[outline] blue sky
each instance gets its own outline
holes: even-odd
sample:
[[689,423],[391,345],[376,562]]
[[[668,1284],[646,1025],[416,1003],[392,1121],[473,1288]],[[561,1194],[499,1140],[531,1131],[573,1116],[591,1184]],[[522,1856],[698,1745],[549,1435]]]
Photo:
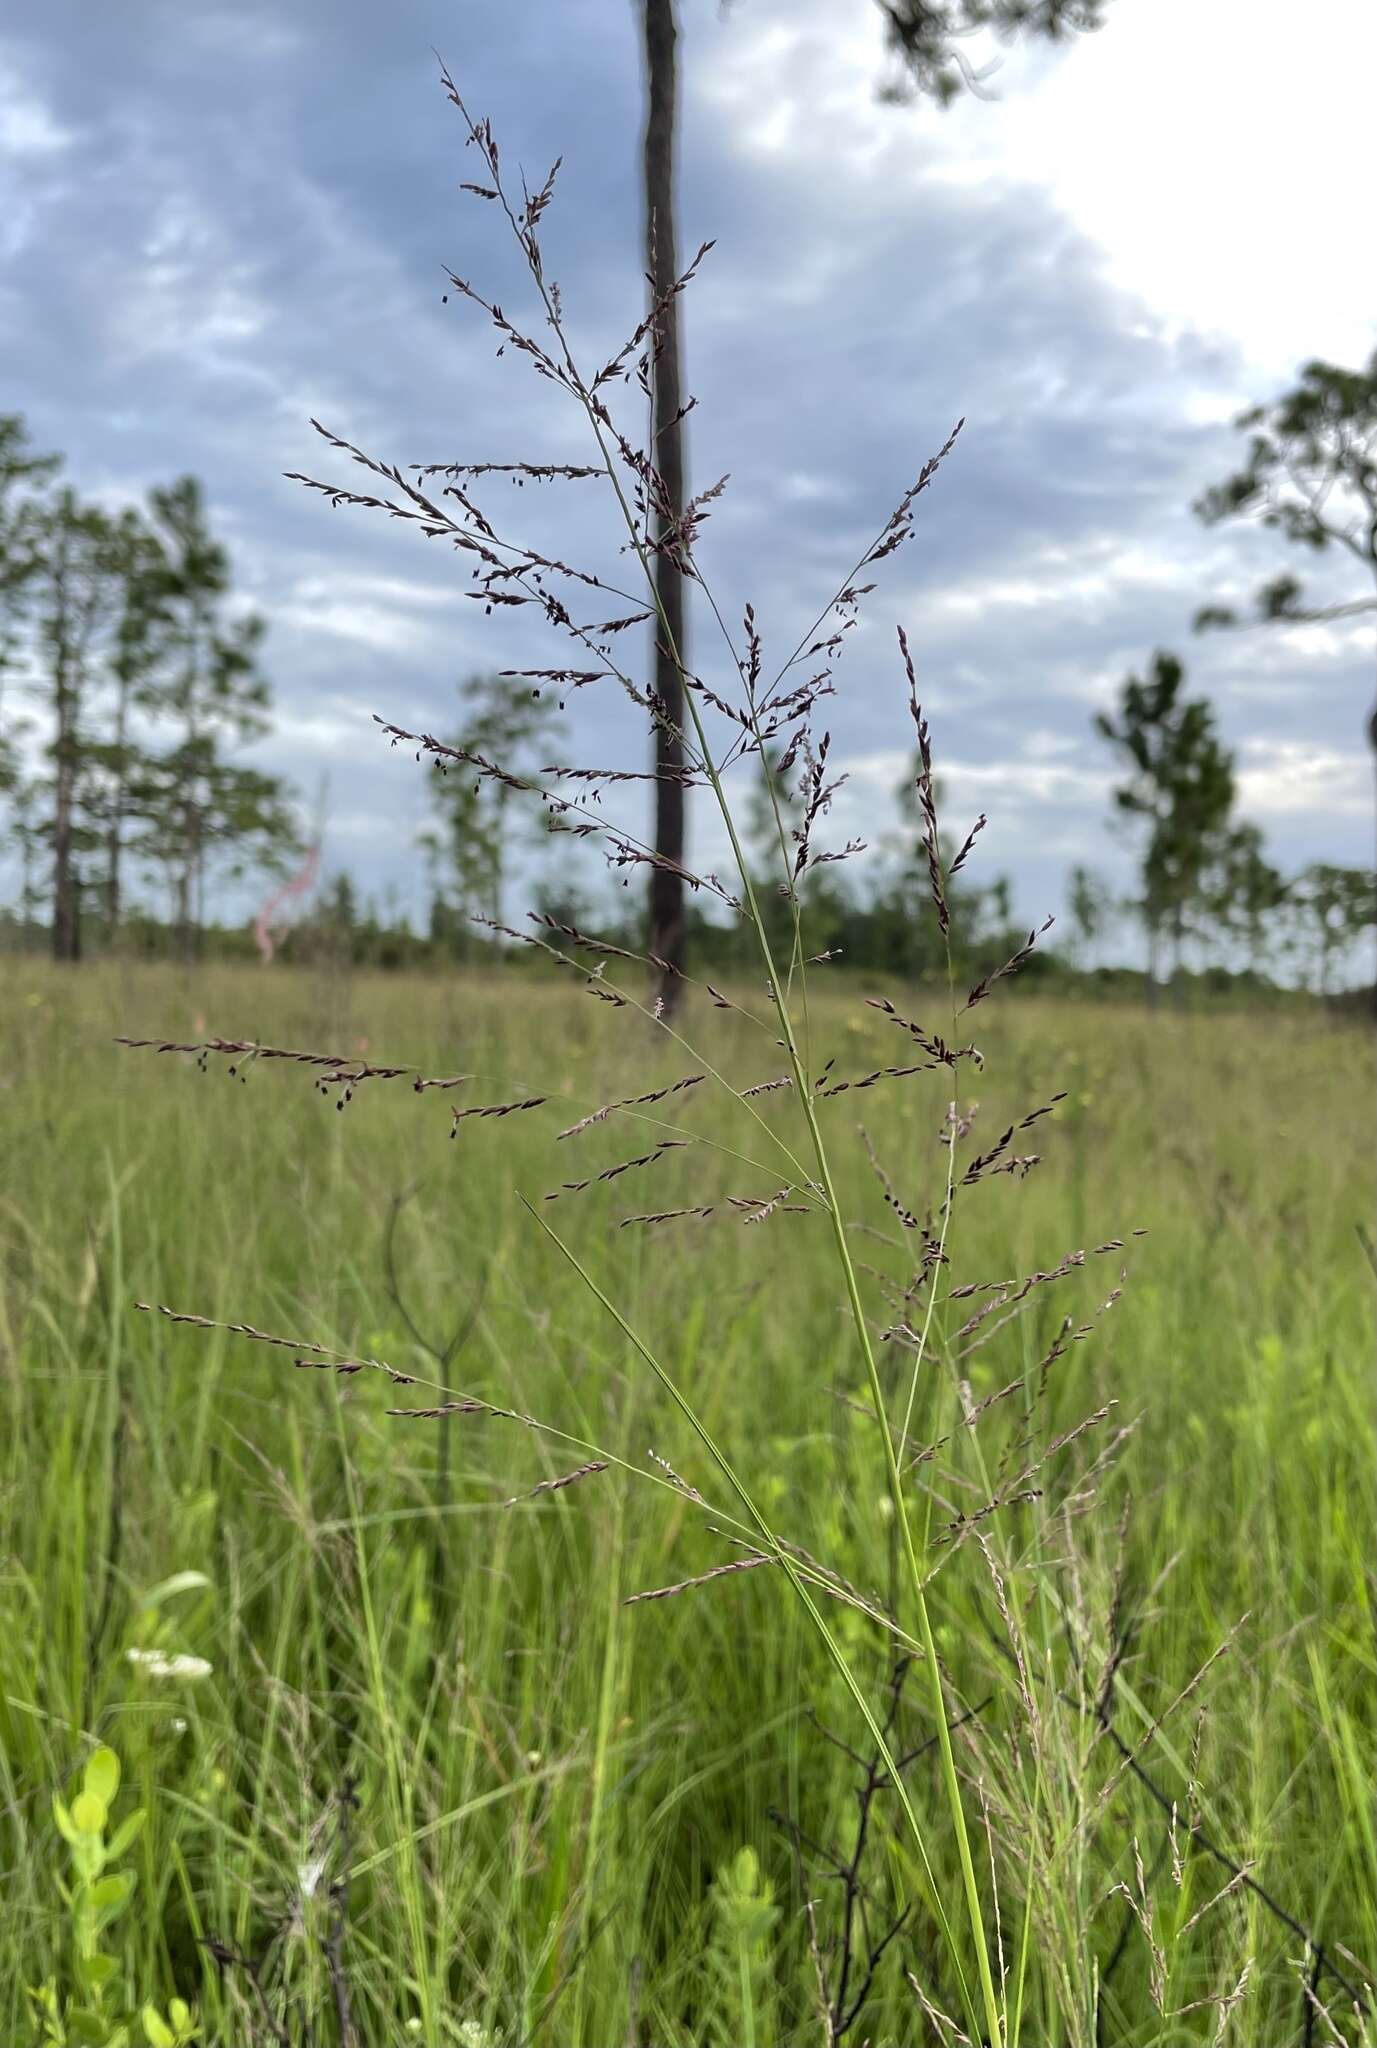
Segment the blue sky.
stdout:
[[[1157,645],[1182,650],[1238,753],[1242,801],[1281,864],[1370,858],[1369,777],[1361,733],[1372,685],[1371,623],[1195,640],[1188,622],[1201,601],[1240,596],[1288,563],[1270,536],[1202,530],[1190,500],[1234,459],[1233,412],[1281,387],[1309,354],[1358,360],[1377,337],[1355,230],[1368,169],[1364,91],[1377,66],[1377,19],[1348,0],[1317,0],[1307,38],[1324,51],[1324,94],[1302,101],[1291,46],[1263,38],[1252,0],[1112,0],[1103,33],[1067,49],[1005,56],[990,104],[886,106],[878,11],[866,0],[683,0],[683,246],[717,242],[685,309],[694,484],[731,470],[729,492],[705,530],[702,559],[729,613],[753,601],[771,645],[791,645],[958,414],[968,428],[849,646],[828,720],[850,780],[831,829],[882,836],[909,742],[892,629],[905,624],[917,656],[945,785],[956,813],[990,812],[984,872],[1008,871],[1022,912],[1060,907],[1066,867],[1080,859],[1126,881],[1127,853],[1105,830],[1112,770],[1089,721]],[[523,624],[485,620],[455,559],[387,523],[330,508],[282,479],[286,469],[340,474],[307,425],[311,415],[388,461],[576,456],[578,423],[443,290],[442,264],[489,283],[519,313],[518,280],[489,213],[456,191],[474,165],[437,83],[432,45],[529,172],[566,160],[544,241],[579,346],[591,356],[627,331],[639,313],[639,54],[629,0],[278,0],[126,0],[117,8],[53,0],[11,12],[0,34],[0,406],[26,412],[38,444],[62,449],[78,485],[115,503],[186,469],[202,476],[246,598],[266,615],[279,725],[261,757],[311,792],[329,775],[327,862],[420,903],[421,770],[379,741],[371,714],[444,730],[462,674],[541,659]],[[586,693],[572,754],[634,764],[644,725],[624,699]],[[705,813],[693,823],[695,857],[711,867],[723,849]],[[519,511],[539,528],[557,507],[528,493]],[[694,654],[710,680],[715,655],[700,628]]]

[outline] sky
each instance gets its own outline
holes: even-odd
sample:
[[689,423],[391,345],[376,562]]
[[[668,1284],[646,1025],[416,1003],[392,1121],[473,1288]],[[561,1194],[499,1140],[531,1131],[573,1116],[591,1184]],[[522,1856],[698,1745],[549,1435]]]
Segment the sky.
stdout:
[[[958,415],[966,428],[851,638],[825,718],[848,782],[828,829],[884,841],[911,742],[893,628],[908,630],[955,825],[985,810],[984,877],[1007,873],[1021,914],[1059,910],[1073,862],[1127,886],[1132,849],[1108,829],[1114,767],[1091,721],[1158,646],[1181,651],[1237,756],[1241,805],[1280,866],[1371,860],[1371,780],[1362,736],[1374,669],[1371,622],[1195,637],[1192,614],[1294,565],[1324,594],[1353,594],[1334,563],[1293,562],[1275,535],[1200,526],[1190,503],[1237,460],[1236,411],[1283,388],[1311,355],[1358,363],[1377,340],[1357,199],[1371,178],[1367,91],[1377,68],[1377,12],[1362,0],[1311,0],[1303,48],[1257,0],[1109,0],[1103,31],[1054,48],[1005,50],[983,93],[950,109],[886,103],[880,13],[868,0],[682,0],[682,249],[716,243],[684,305],[692,486],[732,476],[702,535],[702,564],[729,619],[753,602],[769,649],[792,647]],[[419,913],[425,892],[423,771],[380,739],[372,718],[452,731],[461,676],[548,659],[524,612],[486,618],[459,559],[395,524],[325,504],[283,474],[346,475],[310,429],[312,416],[384,461],[581,459],[580,421],[443,286],[446,263],[498,295],[518,323],[529,309],[490,210],[457,190],[476,166],[437,82],[437,50],[504,150],[536,178],[565,158],[543,241],[579,354],[607,355],[641,311],[639,150],[643,87],[632,0],[233,0],[55,0],[8,11],[0,38],[0,406],[25,413],[36,444],[64,452],[72,482],[113,505],[187,470],[202,477],[243,598],[266,616],[277,727],[255,756],[325,805],[325,863]],[[647,747],[642,713],[600,684],[577,702],[568,757],[634,766]],[[605,531],[580,499],[503,488],[487,500],[524,531],[598,548]],[[721,865],[721,833],[700,803],[690,820],[691,859]],[[690,660],[710,682],[722,667],[708,620],[695,616]]]

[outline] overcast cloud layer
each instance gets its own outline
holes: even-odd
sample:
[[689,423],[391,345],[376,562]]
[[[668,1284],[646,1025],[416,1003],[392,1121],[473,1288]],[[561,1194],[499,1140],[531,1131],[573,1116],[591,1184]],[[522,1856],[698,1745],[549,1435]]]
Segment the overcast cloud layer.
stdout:
[[[1236,455],[1228,418],[1318,352],[1356,360],[1374,339],[1339,206],[1366,178],[1362,84],[1377,68],[1375,23],[1345,0],[1322,0],[1314,37],[1327,51],[1324,107],[1293,106],[1285,52],[1260,46],[1251,0],[1114,0],[1099,38],[1004,64],[997,104],[881,106],[879,16],[869,0],[684,0],[683,246],[717,239],[686,312],[694,484],[731,470],[729,493],[705,530],[703,560],[731,614],[752,599],[774,646],[791,645],[958,414],[968,427],[848,650],[830,723],[854,778],[833,829],[883,830],[908,743],[892,630],[902,620],[917,652],[946,786],[959,812],[990,811],[985,872],[1010,871],[1021,911],[1057,907],[1073,860],[1126,880],[1126,855],[1105,831],[1111,767],[1089,721],[1157,645],[1181,649],[1239,755],[1242,801],[1281,864],[1369,859],[1369,782],[1360,731],[1371,688],[1371,629],[1357,625],[1193,639],[1191,613],[1290,565],[1270,536],[1204,531],[1188,506]],[[577,455],[577,422],[456,303],[442,304],[442,262],[493,287],[517,314],[516,278],[490,214],[456,192],[475,164],[436,83],[432,44],[529,172],[566,158],[545,241],[580,346],[606,353],[639,313],[639,53],[629,0],[293,0],[293,5],[126,0],[117,8],[57,1],[0,31],[0,408],[22,410],[80,487],[120,501],[187,469],[202,476],[246,595],[268,618],[279,727],[263,757],[311,793],[329,773],[327,862],[419,905],[419,769],[378,741],[370,713],[445,730],[458,677],[483,665],[527,666],[534,642],[462,598],[466,571],[411,533],[309,497],[281,472],[340,473],[308,428],[310,415],[390,461]],[[591,694],[578,711],[585,758],[635,763],[644,725],[623,699]],[[709,865],[722,849],[701,815],[694,850]],[[1285,131],[1284,176],[1258,140]]]

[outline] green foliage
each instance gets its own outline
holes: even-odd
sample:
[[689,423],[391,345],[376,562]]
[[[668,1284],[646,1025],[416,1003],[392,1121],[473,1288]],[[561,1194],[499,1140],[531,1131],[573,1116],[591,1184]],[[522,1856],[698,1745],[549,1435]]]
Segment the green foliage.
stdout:
[[148,2002],[135,2010],[137,2001],[122,1979],[120,1958],[106,1941],[135,1896],[136,1878],[132,1871],[119,1868],[142,1834],[148,1816],[143,1808],[132,1809],[112,1830],[113,1812],[121,1781],[121,1766],[115,1751],[101,1746],[86,1761],[79,1791],[69,1804],[55,1794],[52,1803],[53,1820],[70,1856],[71,1878],[57,1888],[67,1919],[66,1965],[62,1974],[29,1991],[35,2041],[49,2048],[75,2048],[75,2044],[95,2044],[95,2048],[129,2048],[141,2039],[151,2048],[183,2048],[197,2038],[198,2030],[189,2006],[179,1998],[171,1999],[166,2019]]
[[[31,589],[39,564],[42,492],[59,467],[59,457],[37,454],[30,446],[23,418],[16,414],[0,414],[0,706],[4,705],[5,685],[16,658],[18,632],[25,620]],[[0,795],[13,786],[16,778],[15,723],[11,712],[0,726]]]
[[141,2010],[141,2021],[148,2048],[181,2048],[197,2039],[197,2025],[191,2010],[185,2001],[174,1997],[168,2004],[165,2016],[153,2005],[145,2003]]
[[1280,915],[1287,909],[1290,893],[1285,877],[1264,857],[1262,833],[1255,825],[1243,824],[1232,827],[1218,850],[1213,871],[1207,878],[1207,907],[1221,929],[1241,942],[1251,970],[1256,976],[1261,970]]
[[1372,871],[1315,862],[1303,870],[1287,894],[1294,919],[1298,946],[1308,963],[1311,985],[1321,995],[1332,990],[1335,969],[1349,959],[1377,924],[1377,889]]
[[704,2038],[711,2048],[762,2048],[776,2040],[772,1978],[772,1939],[780,1916],[772,1885],[763,1872],[755,1848],[746,1844],[728,1861],[713,1880],[710,1893],[711,1937],[707,1950],[705,1994],[709,2016]]
[[[1247,454],[1240,468],[1201,496],[1194,509],[1208,525],[1240,517],[1253,519],[1316,554],[1334,549],[1350,558],[1364,582],[1377,581],[1377,353],[1375,349],[1366,366],[1355,371],[1317,360],[1306,365],[1296,385],[1268,405],[1256,405],[1241,413],[1234,424],[1248,436]],[[1377,591],[1351,600],[1311,603],[1299,578],[1283,573],[1262,586],[1255,599],[1254,622],[1275,623],[1335,619],[1377,611]],[[1196,613],[1197,629],[1244,623],[1234,607],[1213,602]]]
[[120,610],[120,557],[114,522],[101,509],[84,503],[66,486],[45,506],[40,527],[33,604],[39,683],[51,729],[45,834],[51,850],[53,879],[52,930],[55,957],[73,961],[80,953],[82,860],[95,844],[95,835],[82,810],[83,787],[92,737],[93,701],[111,652]]
[[[476,916],[503,923],[503,885],[518,822],[535,823],[539,798],[506,779],[487,777],[455,761],[432,773],[431,794],[440,827],[423,838],[438,888],[431,934],[460,952],[470,951],[468,918]],[[462,754],[500,763],[516,780],[550,765],[549,750],[558,736],[561,705],[544,693],[498,674],[477,674],[466,679],[459,689],[465,717],[453,744]]]
[[177,735],[171,746],[148,752],[141,765],[136,801],[143,826],[136,847],[142,858],[164,868],[172,885],[184,952],[194,952],[202,923],[207,871],[213,863],[237,875],[248,865],[277,869],[299,846],[279,779],[232,761],[226,749],[263,736],[269,728],[270,688],[257,663],[266,625],[258,615],[227,616],[230,573],[228,554],[209,529],[201,486],[190,476],[150,493],[150,513],[163,564],[159,586],[164,644],[157,689],[159,729],[169,725]]
[[1216,737],[1213,710],[1206,700],[1184,697],[1185,670],[1177,657],[1158,651],[1144,680],[1131,675],[1122,687],[1118,717],[1097,713],[1096,729],[1126,760],[1129,778],[1114,791],[1118,811],[1144,825],[1141,912],[1153,958],[1164,931],[1172,937],[1178,969],[1192,919],[1209,898],[1211,875],[1225,857],[1234,792],[1232,761]]
[[[120,1864],[138,1885],[99,1945],[118,1960],[133,2048],[142,2002],[195,2001],[206,2048],[248,2048],[260,2026],[247,1979],[208,1960],[211,1936],[262,1964],[267,1999],[334,2043],[327,1888],[349,1869],[342,1951],[360,2044],[420,2041],[417,1984],[429,1983],[441,2048],[468,2016],[493,2041],[704,2043],[703,1956],[722,1928],[711,1888],[750,1846],[776,1909],[757,2012],[760,2044],[822,2040],[795,1859],[769,1808],[844,1849],[855,1821],[855,1766],[819,1734],[808,1708],[860,1750],[867,1738],[763,1570],[635,1608],[621,1602],[733,1555],[672,1497],[611,1473],[509,1510],[501,1503],[583,1455],[493,1417],[455,1418],[448,1509],[440,1512],[438,1426],[387,1417],[431,1391],[293,1369],[293,1353],[140,1315],[133,1299],[197,1308],[439,1376],[381,1287],[381,1232],[390,1192],[420,1181],[399,1272],[406,1305],[425,1337],[475,1321],[446,1383],[611,1441],[639,1466],[650,1446],[705,1489],[688,1432],[533,1234],[520,1204],[574,1174],[646,1146],[614,1120],[561,1147],[551,1134],[590,1109],[686,1071],[629,1017],[537,975],[346,976],[228,966],[89,970],[79,988],[39,961],[0,979],[0,1212],[5,1224],[0,1400],[0,1870],[0,2041],[29,2039],[28,1985],[72,1985],[51,1787],[67,1786],[73,1726],[105,1733],[126,1769],[107,1837],[138,1802],[149,1820]],[[1014,1708],[960,1731],[989,1797],[1011,1994],[1025,1897],[1035,1913],[1021,2040],[1094,2045],[1082,2021],[1098,1981],[1106,2042],[1173,2048],[1214,2040],[1216,2012],[1160,2019],[1137,1923],[1112,1974],[1138,1843],[1177,2005],[1227,1992],[1255,1958],[1229,2048],[1269,2048],[1301,2038],[1300,1944],[1240,1890],[1184,1929],[1227,1879],[1191,1840],[1195,1813],[1285,1908],[1368,1965],[1377,1952],[1367,1580],[1373,1548],[1372,1280],[1354,1227],[1373,1214],[1372,1036],[1308,1005],[1176,1015],[1023,992],[980,1010],[979,1145],[1060,1088],[1069,1099],[1035,1130],[1043,1166],[968,1211],[950,1286],[1039,1270],[1138,1226],[1148,1237],[1031,1295],[1023,1316],[963,1363],[975,1401],[1004,1388],[1130,1275],[1102,1337],[1073,1346],[1049,1383],[1045,1427],[1059,1434],[1116,1400],[1046,1495],[981,1525],[1014,1555],[1006,1585],[1035,1679],[1069,1631],[1092,1695],[1074,1709],[1038,1688],[1044,1787],[1032,1881],[1012,1854],[1024,1725]],[[873,1482],[871,1430],[837,1338],[837,1291],[804,1217],[687,1226],[671,1246],[618,1231],[627,1180],[553,1206],[596,1271],[622,1270],[632,1322],[663,1332],[730,1456],[765,1464],[780,1527],[863,1589],[884,1587],[891,1527]],[[340,1117],[290,1067],[256,1065],[246,1086],[99,1045],[190,1021],[251,1016],[267,1042],[369,1047],[437,1074],[478,1070],[496,1100],[547,1074],[561,1092],[547,1110],[448,1140],[445,1102],[364,1088]],[[948,1097],[937,1074],[824,1106],[844,1130],[861,1114],[884,1162],[922,1197]],[[942,1653],[966,1707],[1007,1686],[993,1586],[940,1573]],[[655,1206],[741,1192],[741,1119],[702,1088],[679,1117],[705,1144],[656,1167]],[[906,1967],[950,2010],[935,1928],[923,1911],[888,1955],[852,2040],[921,2041]],[[1185,1885],[1173,1880],[1167,1818],[1112,1751],[1094,1713],[1116,1583],[1133,1630],[1120,1732],[1179,1805]],[[893,1061],[893,1026],[863,1003],[870,977],[813,992],[816,1042],[852,1075]],[[872,1263],[897,1231],[864,1158],[842,1150],[839,1195]],[[747,1022],[697,1002],[686,1018],[733,1077],[772,1073]],[[873,1847],[878,1920],[923,1882],[882,1810]],[[353,1844],[302,1905],[303,1874],[327,1852],[332,1801],[351,1771],[359,1792]],[[150,1643],[215,1665],[199,1682],[139,1674],[127,1650]],[[1080,1514],[1079,1489],[1113,1431],[1133,1424],[1100,1511]],[[215,1580],[160,1600],[176,1636],[147,1635],[148,1590],[192,1570]],[[885,1666],[865,1618],[837,1609],[855,1655]],[[930,1751],[910,1768],[923,1815],[941,1812]],[[949,1833],[935,1826],[935,1869],[949,1897],[960,1881]],[[835,1935],[836,1884],[812,1882],[822,1943]],[[1182,1706],[1176,1696],[1246,1613],[1243,1631]],[[977,1297],[938,1309],[946,1353]],[[392,1729],[403,1795],[390,1801],[382,1741]],[[1055,1545],[1050,1580],[1032,1556],[1045,1525]],[[1339,2037],[1360,2032],[1336,1994]]]
[[1096,944],[1112,920],[1115,906],[1112,894],[1101,880],[1085,866],[1078,864],[1072,869],[1068,879],[1067,898],[1080,963],[1084,964],[1091,957]]
[[274,868],[296,849],[296,831],[281,781],[233,761],[231,749],[266,732],[270,690],[258,666],[263,621],[227,613],[229,557],[209,531],[200,485],[190,477],[151,493],[148,514],[130,509],[116,516],[83,502],[74,489],[47,490],[56,462],[28,452],[21,420],[0,416],[0,685],[15,670],[43,708],[50,731],[46,773],[20,778],[9,723],[0,750],[0,791],[10,794],[10,838],[20,854],[26,924],[38,910],[40,866],[52,868],[52,946],[58,958],[75,959],[92,920],[112,939],[125,915],[125,869],[130,859],[170,881],[183,953],[194,950],[204,918],[207,873],[237,877],[252,867]]

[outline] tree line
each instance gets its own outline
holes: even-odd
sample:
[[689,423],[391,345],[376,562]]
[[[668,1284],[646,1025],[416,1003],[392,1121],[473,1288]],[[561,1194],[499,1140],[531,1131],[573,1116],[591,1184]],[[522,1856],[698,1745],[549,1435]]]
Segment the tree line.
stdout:
[[[7,836],[20,873],[18,924],[28,936],[45,929],[60,961],[121,938],[195,958],[206,941],[209,883],[282,868],[301,851],[291,791],[282,779],[233,758],[237,747],[269,733],[272,694],[260,660],[265,623],[233,600],[229,552],[211,532],[201,486],[190,476],[149,492],[146,506],[109,512],[61,482],[59,458],[34,451],[18,416],[0,416],[0,708],[7,688],[46,713],[41,743],[15,714],[0,715],[0,790],[8,799]],[[1377,917],[1369,871],[1319,862],[1285,875],[1268,859],[1259,827],[1238,816],[1236,771],[1207,699],[1189,695],[1181,659],[1160,651],[1094,724],[1125,772],[1114,792],[1114,816],[1135,848],[1135,887],[1117,892],[1085,865],[1070,872],[1059,970],[1096,973],[1127,921],[1142,928],[1148,990],[1206,972],[1300,982],[1328,995],[1347,977]],[[514,864],[544,913],[638,947],[663,906],[598,908],[546,815],[510,781],[434,776],[431,824],[419,835],[429,874],[427,928],[415,934],[397,907],[361,906],[353,878],[336,875],[293,943],[387,963],[489,960],[504,950],[508,884]],[[943,967],[920,907],[928,883],[910,775],[897,788],[899,827],[885,835],[863,888],[841,867],[815,870],[805,905],[813,944],[859,968],[920,978]],[[455,744],[531,774],[550,759],[561,721],[556,705],[498,676],[474,676],[461,686]],[[956,880],[950,890],[962,943],[977,967],[1019,944],[1007,876],[981,889]],[[760,762],[748,840],[767,888],[777,805],[788,826],[797,798],[770,755]],[[688,904],[682,934],[700,960],[732,966],[734,935]],[[131,902],[131,871],[152,884],[164,907],[161,920]],[[236,944],[217,929],[217,951]]]
[[283,780],[233,758],[236,749],[270,731],[271,689],[260,662],[265,622],[233,601],[229,552],[210,530],[202,487],[191,475],[149,491],[145,505],[113,511],[85,499],[61,477],[61,458],[33,449],[21,416],[0,414],[0,708],[12,692],[42,711],[44,733],[7,707],[0,716],[0,790],[8,799],[8,836],[20,873],[19,919],[24,930],[46,921],[56,959],[75,961],[93,936],[104,946],[116,940],[127,915],[131,869],[160,889],[177,951],[189,959],[201,948],[210,882],[283,865],[299,843],[291,794]]
[[[1134,924],[1142,933],[1147,992],[1203,975],[1245,978],[1257,987],[1284,979],[1330,995],[1351,975],[1360,949],[1377,920],[1372,874],[1361,868],[1314,862],[1286,874],[1268,859],[1260,827],[1239,816],[1235,758],[1222,742],[1209,700],[1188,694],[1185,666],[1176,655],[1158,651],[1144,675],[1124,679],[1114,712],[1097,714],[1094,728],[1125,772],[1113,791],[1111,819],[1132,843],[1137,873],[1129,890],[1116,889],[1084,864],[1068,873],[1063,938],[1048,950],[1062,973],[1098,972],[1106,943]],[[442,957],[480,961],[502,948],[513,864],[540,913],[636,949],[644,936],[639,907],[619,917],[585,894],[554,822],[518,781],[537,776],[561,739],[559,710],[495,675],[479,675],[461,685],[462,716],[451,743],[468,754],[503,762],[514,780],[432,774],[432,822],[420,837],[429,865],[428,947]],[[881,835],[863,885],[840,865],[811,870],[804,891],[809,947],[844,959],[854,967],[917,978],[945,971],[941,939],[923,913],[930,881],[916,804],[917,760],[895,788],[897,826]],[[747,850],[781,946],[789,940],[789,908],[776,894],[777,810],[788,833],[799,824],[801,794],[767,751],[744,809]],[[1012,881],[1005,875],[980,888],[962,876],[947,883],[957,941],[975,969],[1008,957],[1027,937],[1014,921]],[[730,928],[689,904],[684,935],[697,962],[748,967],[751,955]],[[368,945],[352,888],[337,886],[324,912],[337,936]]]

